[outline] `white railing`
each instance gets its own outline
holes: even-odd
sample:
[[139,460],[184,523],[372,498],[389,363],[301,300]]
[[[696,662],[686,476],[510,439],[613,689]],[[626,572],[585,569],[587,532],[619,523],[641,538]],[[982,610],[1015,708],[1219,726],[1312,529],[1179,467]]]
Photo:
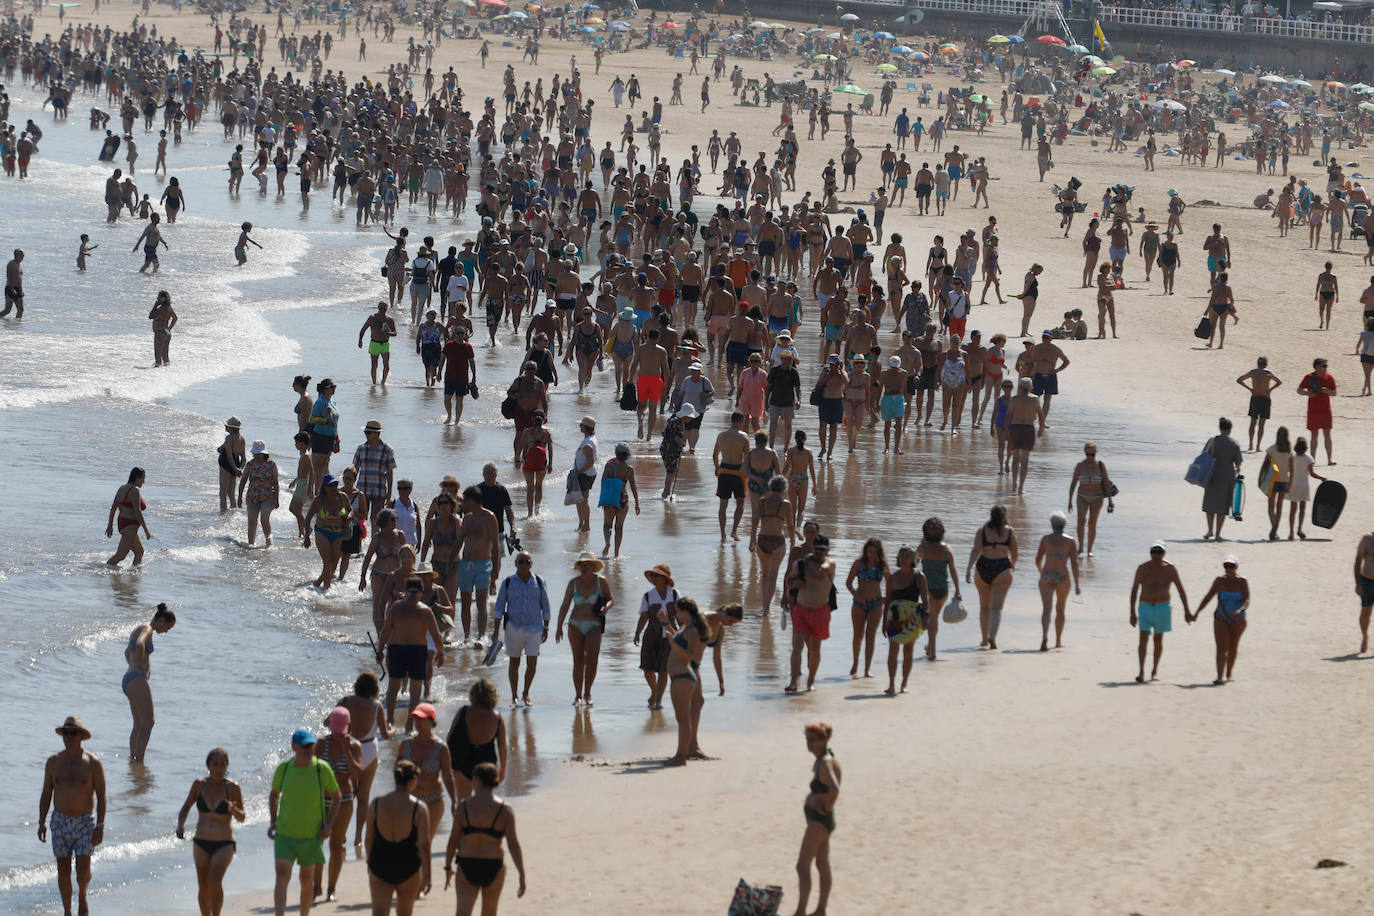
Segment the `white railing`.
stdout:
[[[1186,10],[1167,10],[1105,6],[1099,14],[1103,23],[1117,23],[1147,28],[1153,28],[1259,34],[1310,40],[1374,43],[1374,26],[1254,17]],[[1039,0],[912,0],[910,5],[919,9],[982,14],[1025,19],[1044,6]],[[904,0],[858,0],[868,5],[905,6]]]

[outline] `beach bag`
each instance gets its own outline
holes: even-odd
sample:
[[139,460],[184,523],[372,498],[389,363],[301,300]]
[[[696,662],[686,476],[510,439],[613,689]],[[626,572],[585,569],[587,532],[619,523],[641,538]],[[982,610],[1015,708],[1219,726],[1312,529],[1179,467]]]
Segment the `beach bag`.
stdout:
[[1191,484],[1205,488],[1210,483],[1215,467],[1215,460],[1210,453],[1211,444],[1212,440],[1209,439],[1203,450],[1191,463],[1185,475],[1185,480]]
[[810,405],[816,407],[820,407],[823,400],[823,385],[819,385],[811,390],[809,401]]
[[953,624],[963,622],[967,617],[967,612],[960,598],[955,596],[947,604],[943,610],[942,617],[943,621],[948,624]]
[[567,486],[563,503],[565,505],[574,505],[583,501],[583,497],[576,470],[570,470],[567,479]]
[[502,402],[500,406],[500,413],[506,419],[514,419],[518,405],[516,398],[508,395]]
[[619,404],[620,408],[624,411],[636,411],[638,406],[638,395],[636,383],[630,382],[626,382],[623,389]]
[[776,916],[782,903],[783,889],[778,886],[752,886],[743,879],[740,880],[728,911],[728,916]]
[[1194,336],[1199,339],[1204,340],[1209,340],[1213,334],[1213,324],[1212,319],[1205,314],[1200,320],[1194,331]]

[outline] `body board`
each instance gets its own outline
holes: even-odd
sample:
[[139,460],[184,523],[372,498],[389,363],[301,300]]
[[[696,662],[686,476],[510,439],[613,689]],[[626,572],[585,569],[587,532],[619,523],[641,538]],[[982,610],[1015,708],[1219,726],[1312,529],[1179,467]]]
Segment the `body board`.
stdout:
[[1262,458],[1263,464],[1257,479],[1257,485],[1259,489],[1267,498],[1273,494],[1274,487],[1278,473],[1277,466],[1267,455]]
[[1237,475],[1234,486],[1232,504],[1232,517],[1237,521],[1242,521],[1245,503],[1244,475]]
[[1315,492],[1311,512],[1312,523],[1318,527],[1329,529],[1334,527],[1343,509],[1347,495],[1345,487],[1341,483],[1331,480],[1326,480],[1320,484]]

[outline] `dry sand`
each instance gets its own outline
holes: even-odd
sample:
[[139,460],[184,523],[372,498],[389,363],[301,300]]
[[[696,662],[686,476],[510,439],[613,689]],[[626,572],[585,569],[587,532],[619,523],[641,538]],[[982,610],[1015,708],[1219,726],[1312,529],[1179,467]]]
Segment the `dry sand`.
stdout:
[[[1065,439],[1100,438],[1107,463],[1127,461],[1140,439],[1119,434],[1137,424],[1173,457],[1124,489],[1114,521],[1104,516],[1103,539],[1133,538],[1141,561],[1150,538],[1164,536],[1196,602],[1227,551],[1237,551],[1255,596],[1234,685],[1213,689],[1210,621],[1186,628],[1178,614],[1157,685],[1133,684],[1135,637],[1125,618],[1134,557],[1089,570],[1083,603],[1071,603],[1066,649],[1041,658],[1032,626],[1011,627],[998,654],[953,648],[935,667],[918,662],[908,697],[883,699],[879,683],[824,678],[840,672],[849,630],[839,616],[819,691],[794,700],[732,672],[734,686],[758,695],[759,715],[722,724],[707,703],[702,744],[721,760],[666,772],[648,765],[648,755],[668,752],[669,735],[643,747],[644,757],[572,761],[534,795],[517,801],[531,889],[519,903],[508,880],[507,912],[721,914],[739,877],[786,886],[785,913],[795,905],[794,861],[809,763],[800,734],[804,721],[828,719],[846,774],[832,849],[836,881],[831,913],[1350,913],[1368,911],[1374,848],[1359,812],[1350,764],[1374,750],[1365,722],[1368,670],[1349,655],[1359,643],[1349,567],[1357,538],[1370,519],[1370,400],[1357,399],[1358,296],[1369,273],[1351,252],[1334,257],[1343,288],[1332,332],[1316,332],[1311,289],[1327,253],[1302,250],[1305,232],[1280,241],[1271,218],[1248,207],[1253,196],[1281,179],[1256,177],[1249,162],[1198,170],[1160,156],[1158,173],[1144,173],[1139,159],[1072,140],[1057,151],[1053,179],[1082,178],[1086,200],[1118,180],[1136,185],[1135,205],[1160,218],[1169,187],[1226,205],[1188,211],[1177,295],[1163,298],[1133,256],[1117,299],[1121,341],[1074,343],[1052,419]],[[1292,392],[1315,354],[1328,355],[1344,396],[1334,400],[1337,475],[1352,491],[1340,526],[1302,544],[1267,544],[1256,493],[1246,523],[1227,527],[1242,542],[1203,546],[1199,495],[1181,474],[1222,413],[1243,420],[1247,398],[1232,382],[1260,353],[1284,380],[1272,421],[1300,432],[1303,404]],[[989,158],[993,209],[972,213],[964,196],[943,220],[890,210],[887,230],[902,232],[913,256],[939,231],[950,239],[994,213],[999,220],[1006,291],[1015,292],[1030,261],[1044,263],[1038,329],[1075,306],[1094,316],[1092,291],[1079,289],[1079,241],[1059,239],[1047,184],[1037,184],[1033,154],[1017,152],[1017,129],[998,123],[985,136],[951,135],[945,142]],[[732,107],[727,84],[713,84],[713,108],[697,115],[696,84],[687,79],[685,108],[666,108],[665,154],[675,164],[714,127],[741,132],[746,152],[773,151],[777,110]],[[1216,220],[1232,238],[1240,323],[1221,352],[1199,352],[1191,332],[1206,300],[1201,239]],[[604,89],[614,74],[638,73],[648,96],[669,97],[672,74],[688,67],[657,50],[612,57],[586,86],[600,101],[593,139],[599,147],[621,120]],[[857,118],[863,187],[878,185],[877,153],[890,138],[891,120]],[[144,20],[190,44],[210,44],[205,18],[158,9]],[[802,141],[799,187],[819,188],[819,169],[843,144],[838,130],[824,144]],[[545,41],[539,74],[566,73],[570,53],[590,72],[592,52],[582,44]],[[970,327],[1015,332],[1021,308],[1016,303],[975,311]],[[341,903],[317,911],[357,910],[366,900],[366,872],[354,863],[345,872]],[[1035,535],[1023,531],[1023,565],[1011,602],[1038,606],[1030,581]],[[471,72],[475,42],[445,42],[435,66]],[[536,75],[496,40],[486,77],[494,87],[505,62],[514,62],[521,80]],[[369,41],[370,69],[400,58],[409,29],[392,45]],[[748,75],[792,79],[792,62],[742,62]],[[355,38],[337,42],[331,65],[357,75]],[[271,894],[251,893],[231,900],[231,912],[262,912]],[[131,6],[122,2],[103,6],[98,21],[126,28]],[[419,913],[447,913],[453,897],[436,892]],[[939,114],[899,91],[896,103],[932,120]],[[1119,425],[1095,427],[1074,416],[1115,414]],[[953,647],[968,645],[968,623],[944,640]],[[1352,867],[1315,871],[1324,856]],[[1314,180],[1318,171],[1294,159],[1296,173]],[[857,82],[877,87],[878,77],[860,68]],[[1041,519],[1059,504],[1027,507]],[[39,32],[57,24],[46,10]]]

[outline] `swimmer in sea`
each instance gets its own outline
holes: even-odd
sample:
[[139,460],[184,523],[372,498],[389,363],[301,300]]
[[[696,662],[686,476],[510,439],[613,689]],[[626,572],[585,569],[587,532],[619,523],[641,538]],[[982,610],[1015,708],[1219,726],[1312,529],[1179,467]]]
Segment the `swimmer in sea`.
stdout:
[[241,266],[247,262],[247,253],[246,246],[250,243],[261,250],[262,246],[254,240],[249,235],[253,228],[252,222],[245,222],[241,224],[241,231],[234,249],[234,253],[237,263]]
[[160,243],[165,250],[169,248],[166,241],[161,235],[158,227],[161,217],[155,212],[150,215],[148,224],[138,238],[131,251],[136,252],[141,244],[144,248],[145,262],[139,269],[139,273],[145,273],[150,266],[155,274],[161,268],[156,249]]

